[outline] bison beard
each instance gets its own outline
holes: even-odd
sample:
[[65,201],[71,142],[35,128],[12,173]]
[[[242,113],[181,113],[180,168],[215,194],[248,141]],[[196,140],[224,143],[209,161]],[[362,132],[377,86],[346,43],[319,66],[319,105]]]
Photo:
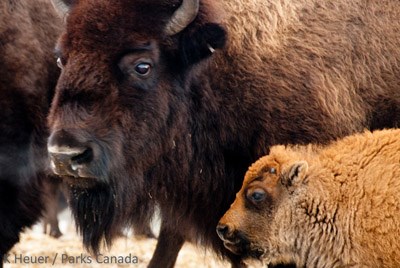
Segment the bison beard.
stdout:
[[[71,185],[69,188],[69,202],[76,224],[77,229],[83,237],[83,243],[87,250],[97,255],[102,245],[109,247],[115,237],[119,235],[124,228],[130,227],[134,228],[135,233],[145,234],[151,220],[154,208],[150,199],[147,203],[143,203],[146,198],[143,197],[139,200],[133,200],[129,190],[125,187],[124,189],[119,189],[112,183],[97,183],[90,187],[86,187]],[[126,205],[132,203],[138,204],[131,211]],[[126,222],[127,217],[132,219]]]
[[115,192],[113,188],[106,184],[99,184],[89,189],[79,188],[74,186],[70,187],[70,199],[69,204],[72,209],[74,218],[76,222],[76,226],[83,238],[84,245],[91,251],[97,253],[101,244],[103,237],[108,247],[111,243],[111,239],[114,237],[116,224],[115,221],[118,214],[115,198]]

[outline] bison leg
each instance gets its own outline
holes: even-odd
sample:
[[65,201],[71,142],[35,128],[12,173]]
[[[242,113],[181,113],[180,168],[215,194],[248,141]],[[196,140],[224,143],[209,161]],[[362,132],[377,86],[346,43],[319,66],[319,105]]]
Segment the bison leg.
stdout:
[[179,234],[168,229],[164,228],[162,225],[160,232],[156,248],[152,258],[148,267],[151,268],[157,268],[161,267],[170,268],[174,267],[178,254],[183,245],[185,241],[183,237]]
[[53,237],[55,238],[59,238],[62,234],[59,228],[58,215],[58,209],[57,204],[51,204],[53,205],[49,205],[43,219],[43,230],[44,234],[48,234]]
[[134,234],[137,239],[145,238],[149,238],[152,239],[156,238],[156,237],[153,232],[150,226],[150,224],[148,224],[140,228],[138,227],[134,227]]
[[[51,236],[57,238],[61,236],[62,234],[59,228],[58,215],[60,210],[61,185],[61,181],[51,178],[46,178],[43,183],[45,196],[44,194],[45,211],[43,217],[43,230],[45,234],[47,233]],[[48,231],[48,225],[51,228]]]
[[[154,205],[150,202],[145,205],[143,204],[139,207],[137,212],[132,215],[136,215],[135,216],[132,220],[132,225],[134,232],[134,236],[138,239],[149,238],[153,239],[156,238],[151,228],[151,223],[154,212]],[[140,217],[137,216],[140,215]]]

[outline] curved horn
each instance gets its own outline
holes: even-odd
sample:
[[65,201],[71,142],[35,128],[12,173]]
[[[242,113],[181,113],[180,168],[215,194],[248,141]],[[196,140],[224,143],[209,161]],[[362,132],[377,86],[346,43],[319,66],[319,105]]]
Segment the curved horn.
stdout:
[[53,0],[51,1],[56,10],[62,15],[64,16],[65,15],[68,13],[73,3],[73,0]]
[[199,7],[199,0],[183,0],[181,6],[175,11],[170,20],[167,24],[165,29],[165,33],[168,35],[173,35],[181,31],[186,27],[194,20],[198,13]]

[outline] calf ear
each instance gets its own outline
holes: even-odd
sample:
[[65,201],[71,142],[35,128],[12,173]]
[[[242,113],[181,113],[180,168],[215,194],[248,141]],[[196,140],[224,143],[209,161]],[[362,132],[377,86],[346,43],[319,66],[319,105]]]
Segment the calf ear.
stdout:
[[306,176],[306,174],[308,170],[308,163],[305,161],[299,161],[292,164],[285,170],[287,171],[282,172],[281,183],[288,188],[295,186],[301,182]]
[[226,32],[220,25],[213,23],[209,23],[200,27],[193,31],[181,35],[179,45],[179,51],[181,59],[184,65],[187,66],[194,64],[212,55],[216,49],[220,49],[225,45],[226,41]]

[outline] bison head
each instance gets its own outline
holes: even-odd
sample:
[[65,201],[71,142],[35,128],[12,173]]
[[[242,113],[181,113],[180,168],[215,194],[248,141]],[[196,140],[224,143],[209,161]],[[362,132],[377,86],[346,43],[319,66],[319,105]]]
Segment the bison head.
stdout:
[[[83,234],[85,245],[97,252],[102,237],[109,243],[114,233],[119,232],[115,228],[125,224],[133,217],[138,221],[149,214],[152,193],[149,186],[151,182],[149,174],[153,174],[160,162],[185,166],[167,159],[179,159],[190,150],[190,136],[187,128],[190,123],[188,101],[192,79],[202,76],[202,71],[207,65],[205,59],[211,57],[214,51],[225,44],[225,31],[210,18],[209,6],[192,0],[175,1],[135,0],[75,0],[54,0],[54,4],[65,14],[66,28],[57,45],[58,63],[62,70],[48,120],[51,133],[47,144],[53,171],[66,178],[71,187],[71,203],[78,226]],[[166,176],[160,170],[158,176]]]
[[[284,146],[272,147],[270,155],[262,157],[251,166],[247,172],[241,190],[237,193],[235,201],[230,208],[220,220],[217,228],[217,232],[219,236],[223,241],[226,248],[235,253],[250,259],[258,259],[266,262],[281,263],[289,262],[292,260],[285,259],[284,253],[280,247],[286,240],[287,233],[279,231],[286,230],[284,226],[297,223],[291,222],[290,211],[292,211],[289,207],[288,196],[292,195],[296,186],[302,182],[308,169],[308,164],[304,161],[293,161],[286,155],[280,153],[276,154],[276,151]],[[280,258],[277,262],[276,255]]]

